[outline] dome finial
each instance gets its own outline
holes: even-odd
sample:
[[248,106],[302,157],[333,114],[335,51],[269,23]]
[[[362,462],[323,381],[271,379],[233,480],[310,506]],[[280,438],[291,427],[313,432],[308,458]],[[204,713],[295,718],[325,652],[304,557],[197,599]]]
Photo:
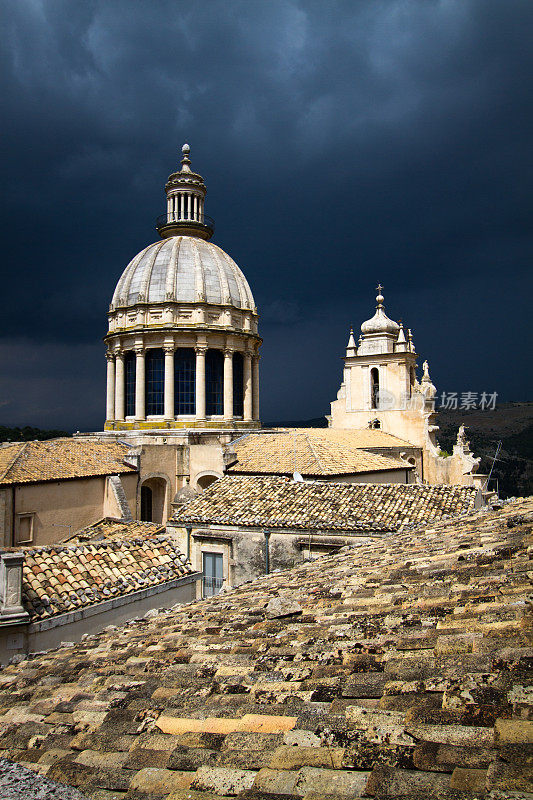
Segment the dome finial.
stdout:
[[384,300],[384,296],[382,294],[382,290],[384,287],[379,283],[377,287],[376,288],[377,293],[378,291],[378,295],[376,297],[376,301],[378,305],[378,308],[383,307]]
[[181,172],[190,172],[190,166],[191,162],[189,157],[190,149],[189,144],[185,143],[182,147],[182,154],[183,154],[181,162]]

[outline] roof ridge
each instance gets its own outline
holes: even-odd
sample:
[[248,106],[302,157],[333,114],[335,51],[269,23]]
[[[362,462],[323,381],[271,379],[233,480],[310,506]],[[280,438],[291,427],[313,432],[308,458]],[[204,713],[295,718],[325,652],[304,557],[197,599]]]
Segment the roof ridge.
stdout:
[[[13,468],[18,459],[25,451],[27,447],[30,442],[26,441],[27,442],[19,443],[22,445],[4,471],[2,475],[0,475],[0,483],[8,476],[8,474]],[[18,442],[14,444],[19,444]]]
[[310,440],[308,433],[306,432],[304,435],[312,452],[315,459],[319,467],[322,472],[325,472],[325,468],[321,462],[319,457],[313,445]]

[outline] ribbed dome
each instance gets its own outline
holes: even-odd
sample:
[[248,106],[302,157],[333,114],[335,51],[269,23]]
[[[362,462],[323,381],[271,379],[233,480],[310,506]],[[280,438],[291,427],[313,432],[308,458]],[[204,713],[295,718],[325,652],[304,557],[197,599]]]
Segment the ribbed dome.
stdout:
[[236,308],[253,310],[255,305],[252,293],[244,275],[235,262],[220,248],[212,243],[193,236],[173,236],[147,246],[129,263],[117,284],[112,301],[112,308],[132,306],[142,302],[159,303],[170,301],[189,303],[205,302],[220,305],[230,305]]

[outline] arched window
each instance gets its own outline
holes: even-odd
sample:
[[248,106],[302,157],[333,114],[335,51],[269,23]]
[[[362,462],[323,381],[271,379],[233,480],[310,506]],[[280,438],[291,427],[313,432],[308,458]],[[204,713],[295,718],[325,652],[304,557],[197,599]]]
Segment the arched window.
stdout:
[[196,357],[194,349],[190,348],[180,348],[175,351],[174,364],[175,396],[174,415],[184,415],[195,414],[195,386],[196,364]]
[[379,373],[378,369],[374,367],[370,372],[371,403],[371,407],[376,410],[379,406]]
[[149,349],[146,354],[146,415],[164,415],[164,354],[162,349]]
[[125,386],[125,416],[134,416],[135,414],[136,371],[136,357],[134,351],[128,351],[125,353],[124,364]]
[[233,355],[233,416],[238,417],[243,417],[243,401],[244,397],[243,386],[243,376],[244,372],[243,367],[243,355],[239,352],[235,352]]
[[143,485],[141,488],[141,520],[143,521],[152,522],[152,501],[153,499],[152,490],[149,486]]
[[219,415],[223,415],[223,364],[224,356],[221,350],[208,349],[206,356],[206,412],[208,416]]

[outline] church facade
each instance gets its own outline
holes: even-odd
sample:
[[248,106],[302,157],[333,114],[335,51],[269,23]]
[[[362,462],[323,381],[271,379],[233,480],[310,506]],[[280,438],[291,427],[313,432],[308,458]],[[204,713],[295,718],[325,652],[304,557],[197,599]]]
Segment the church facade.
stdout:
[[361,324],[361,333],[357,345],[351,329],[344,359],[343,379],[336,398],[331,404],[331,414],[327,417],[329,427],[335,429],[378,429],[420,449],[421,461],[417,466],[419,479],[432,484],[447,484],[483,486],[487,476],[477,474],[480,459],[473,456],[465,437],[464,428],[460,429],[452,455],[447,457],[441,451],[436,437],[438,429],[435,399],[437,391],[431,379],[427,360],[423,362],[421,380],[417,376],[417,355],[411,330],[405,332],[402,324],[390,319],[385,312],[383,287],[378,285],[375,316]]

